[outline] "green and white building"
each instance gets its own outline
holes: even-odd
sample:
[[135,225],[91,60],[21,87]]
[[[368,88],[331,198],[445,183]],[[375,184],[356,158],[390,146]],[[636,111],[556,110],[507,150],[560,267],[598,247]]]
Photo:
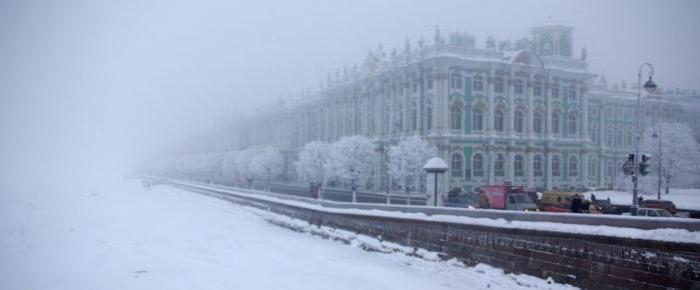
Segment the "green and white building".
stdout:
[[[466,192],[479,185],[507,184],[522,185],[532,188],[587,188],[609,187],[618,162],[632,149],[636,94],[620,89],[610,90],[603,79],[588,71],[585,48],[578,57],[573,54],[573,28],[564,26],[533,27],[531,36],[514,42],[487,39],[485,47],[477,48],[473,37],[464,33],[453,33],[445,40],[437,29],[431,46],[421,39],[413,46],[408,40],[402,50],[385,53],[381,47],[369,53],[361,66],[339,71],[329,77],[322,91],[295,102],[281,105],[265,114],[249,120],[240,128],[240,144],[242,148],[272,146],[288,151],[287,178],[294,178],[292,162],[298,149],[308,142],[318,140],[332,142],[344,136],[365,135],[377,141],[377,155],[372,186],[376,190],[384,190],[390,182],[386,173],[385,146],[404,137],[418,134],[438,146],[440,156],[450,165],[448,177],[441,180],[441,192],[458,188]],[[659,97],[660,102],[672,110],[680,109],[675,103]],[[659,107],[645,103],[645,117],[650,115],[646,111]],[[697,105],[699,98],[690,96],[688,100]]]

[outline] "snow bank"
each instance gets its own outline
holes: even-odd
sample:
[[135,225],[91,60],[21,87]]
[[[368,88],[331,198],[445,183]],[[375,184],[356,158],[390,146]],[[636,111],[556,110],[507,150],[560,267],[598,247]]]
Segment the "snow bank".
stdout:
[[[208,188],[236,195],[244,196],[304,208],[331,213],[365,215],[431,221],[449,222],[463,224],[489,226],[493,227],[525,229],[558,232],[593,235],[612,236],[616,237],[690,243],[700,243],[700,232],[681,229],[656,229],[650,230],[605,226],[583,225],[575,225],[551,222],[509,221],[502,219],[476,218],[450,215],[427,215],[423,213],[412,213],[376,210],[367,210],[347,208],[330,208],[315,204],[300,201],[281,199],[276,197],[259,194],[252,194],[203,185],[195,185],[202,188]],[[633,217],[618,217],[622,218],[635,218]]]

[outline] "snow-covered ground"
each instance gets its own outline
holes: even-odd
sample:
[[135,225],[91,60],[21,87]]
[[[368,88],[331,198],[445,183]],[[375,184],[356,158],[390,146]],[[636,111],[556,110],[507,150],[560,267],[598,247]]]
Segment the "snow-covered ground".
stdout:
[[[117,182],[95,185],[12,186],[0,185],[0,289],[464,289],[567,288],[531,276],[504,274],[500,270],[484,265],[468,268],[454,261],[438,262],[397,253],[390,254],[365,251],[359,248],[363,244],[385,245],[366,237],[343,233],[346,239],[355,240],[349,245],[272,225],[266,219],[304,227],[304,223],[192,193],[163,186],[142,190],[138,181]],[[428,259],[434,255],[423,253]]]
[[[687,209],[700,210],[700,189],[680,189],[672,188],[669,195],[662,192],[661,199],[673,201],[677,208]],[[617,191],[591,191],[586,193],[586,195],[589,199],[591,194],[595,194],[597,199],[605,199],[609,197],[612,203],[619,204],[630,204],[632,201],[632,196],[631,192]],[[656,193],[651,195],[640,195],[645,199],[657,199]]]
[[[700,231],[691,231],[686,229],[676,228],[643,229],[598,225],[574,225],[556,221],[558,216],[570,214],[539,212],[523,212],[519,214],[547,216],[551,220],[547,222],[533,221],[526,221],[485,218],[477,218],[455,215],[428,215],[422,212],[387,211],[376,209],[371,210],[352,208],[327,207],[322,205],[291,199],[281,198],[277,196],[265,194],[256,194],[244,193],[233,188],[227,188],[215,185],[173,180],[170,181],[184,185],[194,186],[204,189],[211,189],[233,195],[238,195],[279,203],[288,204],[293,206],[332,213],[367,215],[429,221],[436,221],[476,225],[486,225],[492,227],[525,229],[569,233],[609,236],[638,239],[692,243],[700,243]],[[612,215],[592,215],[587,218],[626,219],[641,222],[652,222],[656,220],[674,220],[681,223],[698,223],[696,219],[678,218],[665,218],[639,217]],[[472,209],[476,211],[500,211],[485,209]]]

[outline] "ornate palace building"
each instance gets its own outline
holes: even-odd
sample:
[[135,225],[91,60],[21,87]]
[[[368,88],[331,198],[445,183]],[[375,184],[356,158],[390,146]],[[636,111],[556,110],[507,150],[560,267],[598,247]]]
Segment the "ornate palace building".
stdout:
[[[381,47],[369,53],[361,66],[339,71],[329,77],[322,91],[292,104],[287,104],[249,120],[240,129],[241,148],[271,146],[283,149],[291,161],[298,150],[308,142],[318,140],[332,142],[344,136],[363,135],[377,141],[377,155],[372,186],[377,190],[383,190],[390,184],[386,172],[385,146],[405,137],[417,134],[429,140],[439,148],[439,154],[451,167],[440,183],[441,192],[457,188],[467,191],[478,185],[507,183],[535,188],[596,188],[609,186],[618,162],[629,153],[633,144],[634,118],[636,95],[623,89],[613,90],[607,88],[604,78],[598,78],[588,71],[585,48],[577,58],[573,53],[573,28],[564,26],[533,27],[531,37],[512,42],[487,39],[485,47],[477,48],[473,37],[464,33],[453,33],[445,40],[437,29],[431,46],[420,39],[415,47],[407,40],[403,51],[386,54]],[[645,101],[645,116],[675,119],[684,108],[659,96],[654,103],[662,103],[662,109]],[[287,176],[293,179],[293,162],[288,162]],[[698,104],[699,97],[677,97]],[[646,123],[658,121],[653,117],[644,119]],[[688,119],[696,121],[689,112]]]

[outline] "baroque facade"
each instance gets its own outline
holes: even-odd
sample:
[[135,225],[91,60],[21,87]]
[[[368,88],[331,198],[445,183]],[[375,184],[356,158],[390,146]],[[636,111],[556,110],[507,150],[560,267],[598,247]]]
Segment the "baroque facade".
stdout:
[[573,56],[573,28],[564,26],[533,27],[531,37],[514,42],[487,40],[484,48],[477,48],[473,37],[464,33],[453,33],[445,40],[437,29],[431,46],[421,39],[413,49],[407,39],[404,49],[386,54],[381,47],[369,53],[361,66],[339,71],[329,77],[323,89],[318,93],[248,120],[239,128],[241,148],[271,146],[283,149],[288,155],[287,177],[294,178],[292,160],[299,148],[314,140],[331,142],[348,135],[364,135],[377,141],[377,155],[372,185],[375,190],[384,190],[390,183],[386,170],[386,146],[404,137],[419,134],[437,146],[440,155],[451,167],[440,183],[441,192],[457,188],[466,191],[484,184],[506,184],[523,185],[530,188],[596,188],[609,186],[616,168],[615,164],[630,152],[633,137],[635,101],[630,101],[629,92],[609,91],[603,81],[588,71],[585,48],[579,57]]

